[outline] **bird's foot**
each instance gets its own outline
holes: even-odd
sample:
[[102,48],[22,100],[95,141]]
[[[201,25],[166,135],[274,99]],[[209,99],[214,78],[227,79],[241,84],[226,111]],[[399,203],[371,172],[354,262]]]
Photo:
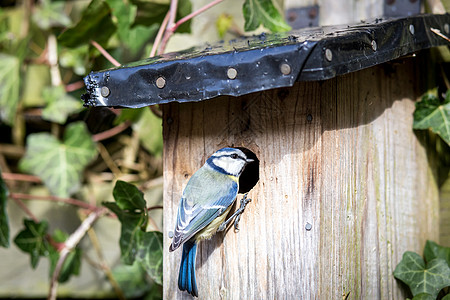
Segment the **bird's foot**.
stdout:
[[222,231],[226,229],[227,225],[231,222],[233,218],[235,218],[234,223],[235,231],[237,232],[239,231],[239,227],[238,224],[240,220],[240,218],[245,209],[246,205],[252,200],[249,198],[247,198],[248,193],[245,193],[243,197],[240,202],[240,206],[238,210],[229,218],[219,226],[218,231]]

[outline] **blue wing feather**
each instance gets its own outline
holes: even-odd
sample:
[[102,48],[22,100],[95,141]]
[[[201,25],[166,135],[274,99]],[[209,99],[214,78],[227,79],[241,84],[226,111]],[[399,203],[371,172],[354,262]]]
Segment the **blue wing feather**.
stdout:
[[188,240],[198,232],[209,224],[217,217],[226,210],[229,206],[233,204],[238,192],[238,185],[237,181],[227,175],[217,172],[207,165],[203,165],[190,179],[183,193],[178,210],[177,222],[172,243],[169,250],[172,251],[178,248],[184,242]]

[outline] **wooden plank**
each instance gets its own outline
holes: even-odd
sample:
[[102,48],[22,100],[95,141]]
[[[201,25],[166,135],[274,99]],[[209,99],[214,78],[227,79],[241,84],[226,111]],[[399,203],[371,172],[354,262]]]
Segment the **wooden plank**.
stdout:
[[186,299],[191,297],[177,289],[177,281],[181,252],[168,253],[170,242],[167,233],[173,230],[181,191],[190,177],[214,151],[225,146],[241,146],[252,150],[260,160],[260,180],[248,196],[253,199],[241,219],[239,234],[231,230],[225,235],[219,234],[199,246],[197,256],[197,277],[200,299],[338,299],[350,292],[349,299],[405,299],[404,295],[391,274],[405,250],[421,252],[426,239],[437,240],[439,221],[437,185],[429,168],[425,149],[418,141],[412,129],[413,100],[419,96],[414,60],[408,60],[404,63],[387,64],[321,82],[296,83],[294,87],[251,94],[240,98],[224,97],[205,102],[164,105],[164,285],[164,299]]

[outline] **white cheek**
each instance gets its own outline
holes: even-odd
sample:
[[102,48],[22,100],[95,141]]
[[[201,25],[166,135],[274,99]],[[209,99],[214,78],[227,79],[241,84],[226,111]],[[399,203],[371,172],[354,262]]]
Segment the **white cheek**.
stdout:
[[226,172],[234,175],[238,175],[243,167],[244,166],[244,162],[239,160],[235,160],[230,158],[225,158],[227,159],[216,159],[214,160],[214,164],[226,171]]

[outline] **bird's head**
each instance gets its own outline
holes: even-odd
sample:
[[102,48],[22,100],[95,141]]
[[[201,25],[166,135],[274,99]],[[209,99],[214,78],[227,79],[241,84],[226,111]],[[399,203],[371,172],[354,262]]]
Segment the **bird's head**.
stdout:
[[225,174],[239,177],[247,164],[254,161],[252,159],[248,159],[245,154],[241,150],[234,148],[222,148],[214,153],[207,161],[206,163],[211,167],[217,171]]

